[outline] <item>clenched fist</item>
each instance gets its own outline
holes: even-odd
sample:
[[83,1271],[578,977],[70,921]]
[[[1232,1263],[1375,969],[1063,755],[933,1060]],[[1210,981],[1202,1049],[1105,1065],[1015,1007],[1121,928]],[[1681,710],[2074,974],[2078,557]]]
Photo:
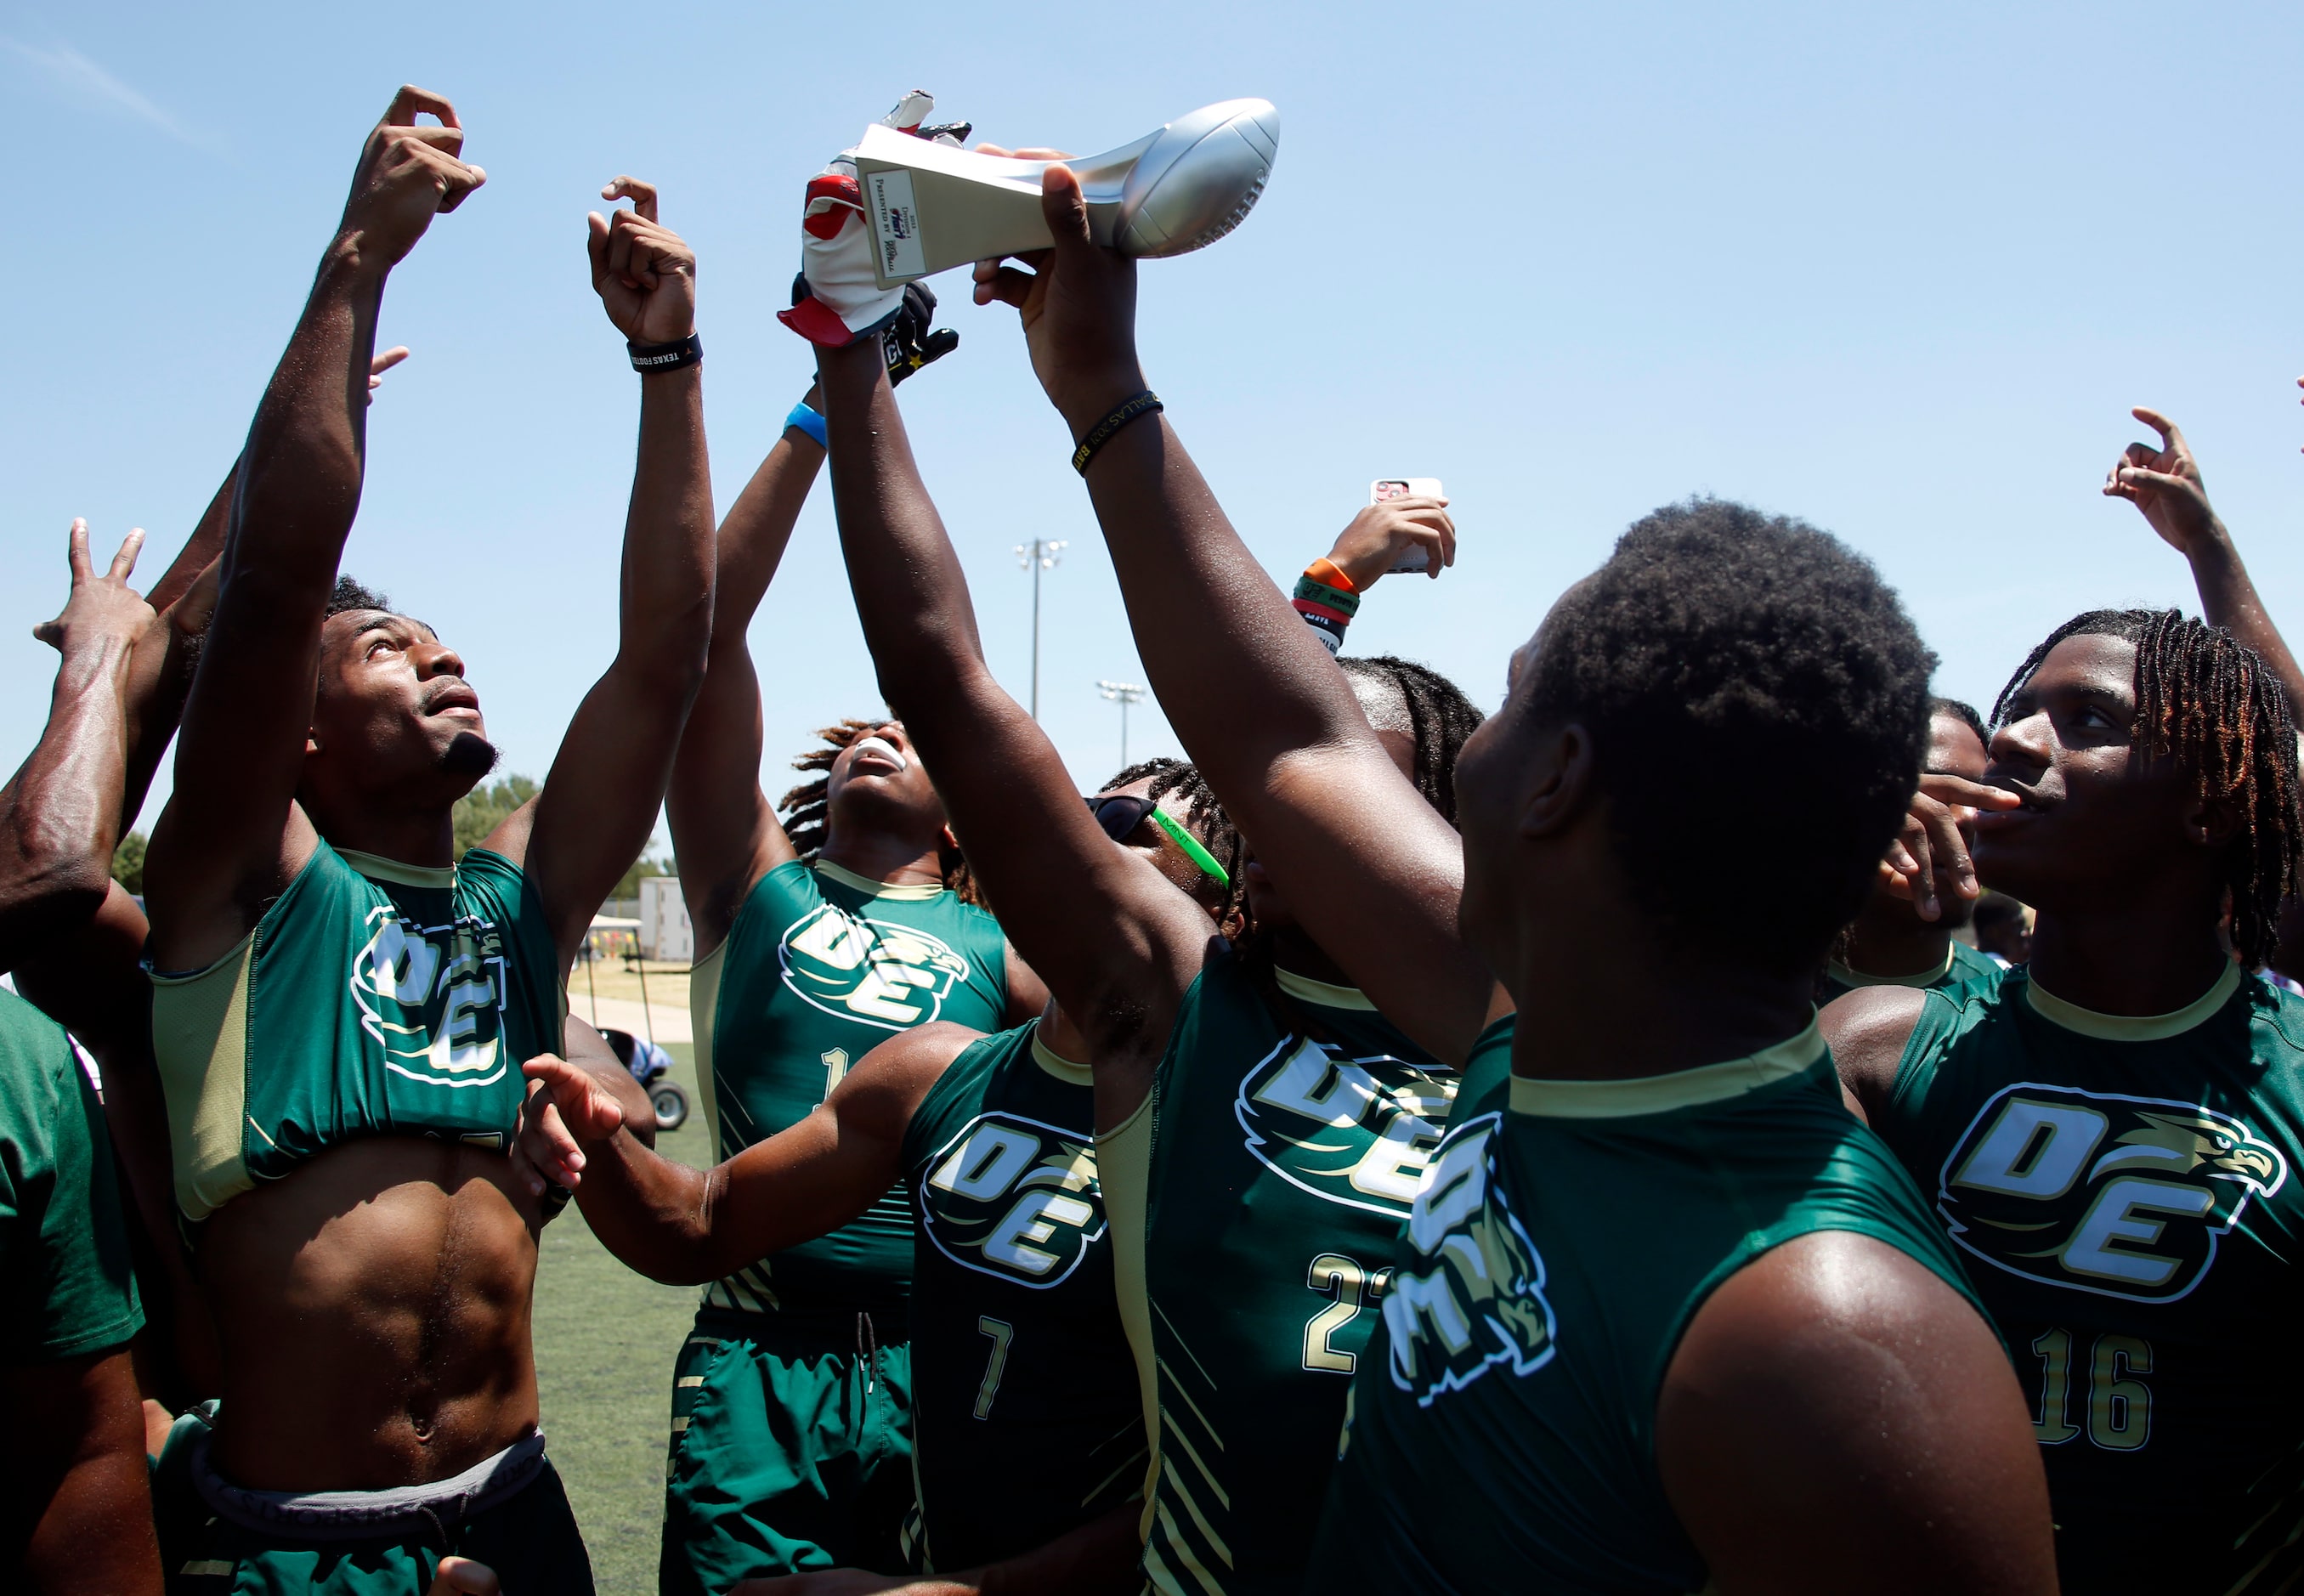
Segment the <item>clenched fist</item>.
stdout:
[[[361,265],[385,271],[407,255],[436,216],[452,210],[487,180],[484,170],[458,159],[465,136],[447,99],[412,86],[402,86],[368,139],[352,185],[340,230],[340,242],[353,251]],[[415,126],[416,116],[428,113],[438,118],[439,126]]]
[[665,344],[687,338],[693,330],[696,293],[695,254],[675,233],[659,224],[657,193],[652,183],[621,175],[604,187],[602,199],[631,199],[634,207],[605,217],[596,211],[588,215],[592,280],[613,324],[634,344]]

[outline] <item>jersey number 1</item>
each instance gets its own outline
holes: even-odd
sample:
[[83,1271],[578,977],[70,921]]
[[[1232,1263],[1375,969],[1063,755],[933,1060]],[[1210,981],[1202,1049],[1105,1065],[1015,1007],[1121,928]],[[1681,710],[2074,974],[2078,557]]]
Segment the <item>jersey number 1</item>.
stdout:
[[978,1322],[978,1330],[991,1338],[993,1344],[987,1369],[974,1405],[973,1416],[979,1421],[987,1419],[1002,1379],[1014,1333],[1012,1325],[987,1316],[979,1316]]

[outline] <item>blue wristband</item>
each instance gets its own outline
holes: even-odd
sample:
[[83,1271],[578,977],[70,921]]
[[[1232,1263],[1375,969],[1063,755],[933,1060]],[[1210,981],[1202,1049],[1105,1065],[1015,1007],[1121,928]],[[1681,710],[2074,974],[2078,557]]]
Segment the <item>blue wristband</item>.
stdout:
[[826,425],[824,416],[809,406],[803,400],[793,407],[785,420],[785,428],[800,429],[815,441],[819,447],[828,449]]

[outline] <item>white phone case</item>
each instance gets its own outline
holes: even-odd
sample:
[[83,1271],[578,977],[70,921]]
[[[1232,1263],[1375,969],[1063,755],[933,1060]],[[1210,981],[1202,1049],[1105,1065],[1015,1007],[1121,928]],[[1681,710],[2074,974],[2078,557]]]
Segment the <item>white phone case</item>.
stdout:
[[[1444,497],[1440,479],[1407,478],[1402,479],[1376,479],[1370,483],[1369,504],[1374,505],[1395,498],[1412,497]],[[1421,546],[1405,551],[1401,563],[1390,569],[1394,573],[1424,571],[1427,563],[1427,552]]]

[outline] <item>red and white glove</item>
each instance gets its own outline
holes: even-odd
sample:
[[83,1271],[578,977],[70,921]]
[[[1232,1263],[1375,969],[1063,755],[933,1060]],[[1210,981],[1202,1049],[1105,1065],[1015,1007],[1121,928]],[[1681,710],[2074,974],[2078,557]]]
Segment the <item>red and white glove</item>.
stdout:
[[[839,348],[881,328],[902,306],[902,288],[880,289],[874,270],[872,227],[860,189],[853,147],[838,155],[808,184],[804,214],[802,273],[809,294],[777,317],[791,328],[817,344]],[[912,90],[879,121],[894,130],[958,148],[971,131],[968,123],[928,124],[935,101],[927,91]]]

